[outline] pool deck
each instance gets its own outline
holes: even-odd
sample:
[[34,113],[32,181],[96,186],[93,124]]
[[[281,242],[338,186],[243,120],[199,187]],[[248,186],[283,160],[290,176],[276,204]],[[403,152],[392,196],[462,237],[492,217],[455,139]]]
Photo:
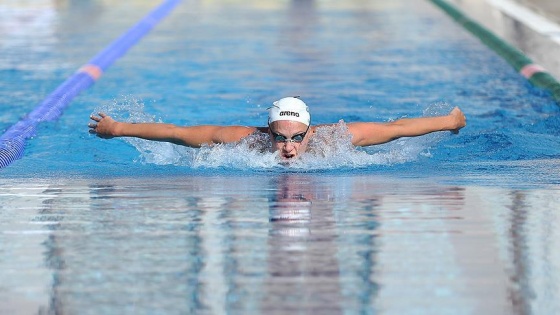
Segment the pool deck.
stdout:
[[525,5],[529,8],[553,21],[558,24],[560,24],[560,2],[555,0],[518,0],[519,3]]
[[447,0],[454,5],[475,21],[500,37],[509,44],[518,49],[552,75],[556,80],[560,82],[560,58],[556,57],[560,55],[560,1],[554,0],[481,0],[466,1],[462,0]]

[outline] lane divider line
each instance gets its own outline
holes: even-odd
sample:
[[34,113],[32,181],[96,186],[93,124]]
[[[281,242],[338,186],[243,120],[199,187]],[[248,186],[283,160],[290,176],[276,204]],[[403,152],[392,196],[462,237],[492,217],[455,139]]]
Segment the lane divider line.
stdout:
[[445,12],[453,19],[508,62],[517,71],[531,82],[535,86],[550,92],[557,105],[560,105],[560,83],[540,65],[536,64],[522,52],[516,48],[510,45],[487,29],[464,14],[453,5],[444,0],[429,0]]
[[166,0],[150,12],[136,24],[95,56],[61,84],[38,105],[34,110],[8,129],[0,137],[0,168],[6,167],[14,161],[23,157],[26,141],[34,135],[39,124],[46,121],[53,121],[59,118],[75,96],[90,87],[94,82],[100,78],[107,68],[123,55],[174,9],[181,0]]
[[519,73],[525,77],[527,79],[531,79],[536,73],[543,72],[543,73],[547,71],[544,68],[537,64],[530,64],[523,66],[519,71]]

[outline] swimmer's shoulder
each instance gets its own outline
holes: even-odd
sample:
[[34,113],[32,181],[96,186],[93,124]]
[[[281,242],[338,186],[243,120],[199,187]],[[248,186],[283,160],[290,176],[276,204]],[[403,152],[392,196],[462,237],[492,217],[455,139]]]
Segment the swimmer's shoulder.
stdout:
[[267,127],[251,127],[254,129],[253,133],[267,133],[269,132],[269,128]]

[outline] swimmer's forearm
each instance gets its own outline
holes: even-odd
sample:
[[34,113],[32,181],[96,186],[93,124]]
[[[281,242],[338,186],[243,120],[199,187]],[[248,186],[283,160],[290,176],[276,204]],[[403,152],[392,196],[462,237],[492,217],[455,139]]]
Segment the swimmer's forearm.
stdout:
[[457,126],[452,116],[441,116],[439,117],[407,118],[398,120],[388,124],[393,127],[395,130],[394,138],[406,137],[419,136],[438,131],[449,131],[458,129],[463,126]]
[[199,147],[204,144],[209,144],[214,143],[210,129],[204,126],[186,127],[179,127],[173,124],[155,123],[134,123],[117,122],[116,121],[111,134],[115,137],[134,137],[148,140],[168,142],[191,147]]
[[199,147],[205,144],[212,144],[236,142],[248,136],[256,131],[257,127],[235,126],[221,126],[207,125],[182,127],[171,124],[157,123],[129,123],[116,121],[109,116],[103,113],[96,115],[91,115],[89,118],[95,122],[89,123],[90,133],[94,133],[103,138],[124,137],[135,137],[149,140],[170,142],[181,145],[193,147]]
[[115,137],[135,137],[149,140],[170,142],[178,144],[186,145],[182,139],[180,139],[176,132],[177,126],[171,124],[155,123],[135,123],[115,122],[115,123],[112,129],[111,135]]
[[416,133],[411,136],[421,135],[437,131],[452,131],[456,133],[462,128],[466,126],[466,118],[462,111],[456,106],[448,115],[435,117],[425,117],[421,118],[407,119],[412,121],[410,122],[404,122],[410,124],[409,128],[411,132]]
[[135,137],[148,140],[163,141],[191,147],[199,147],[205,144],[212,144],[236,142],[249,135],[257,129],[253,127],[235,126],[224,126],[206,125],[182,127],[171,124],[157,123],[140,123],[138,124],[117,122],[114,132],[117,137]]
[[396,121],[384,124],[372,123],[359,123],[349,124],[349,131],[353,135],[352,144],[359,146],[366,146],[385,143],[403,137],[408,137],[419,136],[438,131],[450,131],[457,132],[466,125],[466,118],[459,108],[455,107],[449,115],[434,117],[410,118],[400,119]]
[[116,121],[109,116],[103,113],[99,113],[99,116],[91,115],[90,118],[95,122],[89,124],[90,132],[96,134],[102,138],[125,137],[135,137],[149,140],[164,141],[188,146],[199,147],[201,144],[211,142],[210,138],[201,133],[203,137],[194,138],[189,136],[190,132],[188,127],[182,128],[171,124],[155,123],[129,123]]

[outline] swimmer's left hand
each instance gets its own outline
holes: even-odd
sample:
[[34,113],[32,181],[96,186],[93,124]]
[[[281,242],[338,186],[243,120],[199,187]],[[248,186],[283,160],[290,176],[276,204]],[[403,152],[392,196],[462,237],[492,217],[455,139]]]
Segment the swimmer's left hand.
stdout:
[[455,134],[458,134],[460,129],[466,126],[466,118],[464,114],[459,108],[460,107],[456,107],[449,113],[448,117],[450,117],[451,121],[451,126],[450,130]]

